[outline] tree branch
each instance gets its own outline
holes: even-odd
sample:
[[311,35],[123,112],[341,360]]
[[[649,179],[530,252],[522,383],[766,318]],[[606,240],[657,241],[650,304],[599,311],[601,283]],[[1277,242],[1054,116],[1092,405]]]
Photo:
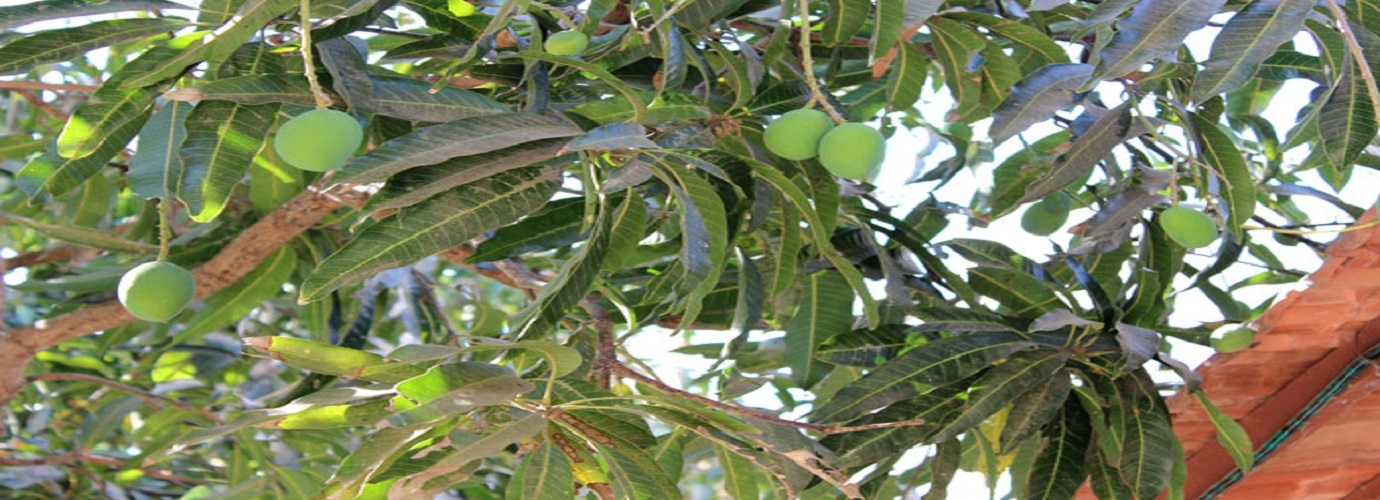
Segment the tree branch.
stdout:
[[98,376],[79,373],[64,373],[53,373],[39,374],[26,377],[26,382],[44,381],[81,381],[105,386],[129,394],[138,398],[146,404],[157,409],[162,409],[164,404],[170,405],[176,408],[199,415],[217,424],[224,424],[223,419],[211,412],[168,397],[153,394],[140,388]]
[[[344,205],[360,206],[367,196],[344,185],[324,191],[307,189],[241,233],[209,261],[192,272],[197,284],[196,298],[204,298],[236,282],[257,267],[258,263],[329,213]],[[56,317],[41,320],[31,326],[0,334],[0,405],[15,397],[24,384],[24,371],[35,353],[66,341],[124,325],[135,320],[119,302],[111,300]]]
[[0,90],[41,90],[56,91],[79,92],[93,92],[100,87],[96,85],[66,84],[56,84],[43,82],[29,81],[9,81],[0,81]]

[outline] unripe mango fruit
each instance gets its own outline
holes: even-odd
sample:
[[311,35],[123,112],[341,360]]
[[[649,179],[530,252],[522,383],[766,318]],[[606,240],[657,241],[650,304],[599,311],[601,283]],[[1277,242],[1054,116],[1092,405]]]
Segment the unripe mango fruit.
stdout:
[[544,47],[547,52],[554,55],[565,56],[569,56],[581,54],[588,46],[589,39],[583,32],[575,30],[568,30],[552,34],[545,42]]
[[1068,218],[1071,205],[1071,198],[1063,192],[1056,192],[1029,207],[1023,215],[1021,221],[1022,228],[1029,233],[1040,236],[1047,236],[1052,234],[1065,224]]
[[846,123],[835,127],[824,135],[819,144],[819,162],[837,176],[849,179],[863,181],[870,180],[876,173],[885,158],[886,148],[885,139],[879,131],[863,123]]
[[1182,207],[1171,207],[1160,214],[1159,222],[1168,237],[1185,248],[1198,248],[1207,246],[1217,239],[1218,229],[1213,219],[1201,212],[1193,209]]
[[195,280],[188,271],[172,263],[158,261],[143,264],[135,267],[123,275],[117,287],[117,298],[131,314],[140,319],[155,322],[167,322],[181,312],[193,298],[195,290]]
[[355,152],[363,139],[363,130],[357,121],[347,113],[329,109],[315,109],[292,118],[280,127],[274,140],[275,151],[285,162],[299,169],[319,172],[336,169],[344,165]]
[[834,122],[825,112],[813,109],[799,109],[784,114],[770,123],[765,129],[764,140],[767,149],[778,156],[791,160],[805,160],[816,156],[823,136],[834,128]]

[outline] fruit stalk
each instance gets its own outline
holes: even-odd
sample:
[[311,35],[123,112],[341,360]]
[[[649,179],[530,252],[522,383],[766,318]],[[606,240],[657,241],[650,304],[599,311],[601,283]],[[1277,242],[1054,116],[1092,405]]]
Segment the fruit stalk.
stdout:
[[810,37],[812,31],[809,16],[809,0],[797,0],[798,13],[801,19],[799,43],[804,78],[811,95],[810,101],[803,107],[809,108],[817,104],[833,119],[836,124],[841,124],[848,121],[830,103],[824,96],[817,80],[814,76]]
[[167,262],[170,251],[171,229],[169,224],[171,207],[169,202],[169,198],[166,194],[164,197],[159,198],[159,205],[158,209],[159,217],[159,251],[157,259],[160,262]]
[[330,97],[323,91],[317,78],[313,63],[312,52],[310,10],[310,0],[300,0],[299,14],[300,26],[302,31],[300,51],[304,60],[304,75],[307,79],[316,104],[318,108],[328,108],[332,103]]

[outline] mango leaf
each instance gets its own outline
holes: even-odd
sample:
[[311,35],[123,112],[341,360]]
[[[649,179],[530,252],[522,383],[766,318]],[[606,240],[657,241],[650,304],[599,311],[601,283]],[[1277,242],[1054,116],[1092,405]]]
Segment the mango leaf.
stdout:
[[431,93],[432,84],[424,81],[406,77],[371,75],[370,80],[375,112],[382,115],[417,121],[442,123],[466,118],[503,113],[511,111],[508,107],[481,94],[452,87],[443,87]]
[[930,332],[968,333],[975,332],[1004,332],[1019,333],[1025,330],[1022,319],[1012,318],[989,312],[984,309],[967,308],[947,306],[925,307],[916,308],[914,314],[923,320],[922,324],[913,326],[913,331]]
[[452,158],[489,152],[536,140],[579,135],[580,131],[562,119],[525,113],[507,113],[503,114],[471,117],[423,128],[386,142],[367,154],[354,159],[338,172],[333,181],[337,183],[347,181],[359,183],[381,180],[409,168],[439,163]]
[[800,388],[809,389],[829,372],[829,366],[820,360],[817,349],[829,338],[852,329],[854,295],[846,280],[838,272],[822,271],[806,276],[804,294],[800,300],[800,306],[792,317],[786,329],[785,338],[787,359],[791,369],[792,379]]
[[1256,203],[1256,189],[1255,180],[1248,165],[1230,135],[1223,131],[1217,123],[1204,117],[1200,114],[1193,114],[1199,152],[1204,161],[1215,169],[1224,179],[1216,179],[1221,185],[1218,189],[1218,194],[1226,202],[1227,214],[1227,228],[1239,238],[1242,234],[1241,226],[1253,216]]
[[0,7],[0,30],[8,30],[41,21],[90,16],[102,14],[131,11],[171,10],[188,10],[185,5],[159,0],[108,0],[100,2],[92,2],[88,0],[44,0],[15,5]]
[[1067,307],[1047,285],[1024,272],[990,267],[977,267],[969,270],[969,283],[977,293],[990,297],[1009,309],[1011,315],[1028,318],[1033,318],[1055,309]]
[[975,382],[963,409],[944,424],[931,439],[941,441],[955,438],[960,434],[973,428],[1000,410],[1012,404],[1018,398],[1042,382],[1046,382],[1060,370],[1069,359],[1069,355],[1061,350],[1051,349],[1038,349],[1013,354],[1004,361],[989,370]]
[[647,106],[639,93],[620,79],[598,65],[585,62],[572,58],[550,54],[540,50],[527,50],[511,55],[515,57],[538,60],[556,64],[570,66],[593,75],[611,87],[625,98],[632,111],[631,121],[643,123],[647,116]]
[[939,339],[909,350],[839,390],[833,398],[820,405],[811,415],[811,420],[817,422],[838,422],[851,420],[878,408],[922,394],[935,387],[964,379],[1015,353],[1036,346],[1019,335],[1004,333],[978,333]]
[[1243,427],[1209,400],[1205,393],[1201,391],[1196,391],[1192,393],[1203,407],[1214,427],[1219,442],[1232,458],[1236,465],[1243,473],[1248,472],[1252,469],[1255,463],[1255,450],[1250,437]]
[[578,430],[592,444],[609,469],[612,485],[618,498],[645,498],[654,499],[679,497],[680,493],[676,485],[654,459],[644,451],[648,447],[640,447],[618,435],[596,426],[587,426]]
[[285,103],[306,106],[315,106],[315,101],[306,78],[301,75],[277,74],[258,74],[218,79],[193,87],[186,87],[173,90],[165,94],[168,99],[175,101],[192,101],[211,100],[228,101],[243,104]]
[[1123,427],[1122,452],[1117,464],[1122,477],[1138,498],[1152,498],[1159,495],[1167,487],[1172,471],[1174,458],[1171,454],[1173,436],[1168,415],[1162,399],[1155,391],[1147,373],[1143,369],[1116,381],[1121,389],[1116,395],[1119,399],[1111,401],[1111,413],[1116,414],[1109,424],[1119,421]]
[[428,423],[460,413],[472,411],[479,408],[501,404],[520,394],[531,391],[534,386],[529,382],[514,375],[506,374],[477,380],[461,386],[425,403],[394,414],[387,418],[388,423],[397,427],[403,427]]
[[1140,129],[1133,127],[1133,117],[1131,113],[1131,103],[1128,101],[1117,107],[1107,111],[1091,126],[1087,132],[1075,138],[1066,152],[1058,158],[1047,175],[1029,185],[1019,203],[1042,199],[1048,195],[1064,189],[1085,176],[1099,163],[1103,161],[1115,146],[1129,138]]
[[367,203],[364,210],[370,212],[410,206],[444,191],[488,177],[553,158],[568,141],[563,138],[537,140],[490,152],[457,157],[435,164],[408,169],[393,176]]
[[681,229],[683,234],[679,261],[685,271],[685,278],[680,285],[686,292],[686,309],[680,320],[682,326],[692,325],[702,308],[704,298],[716,288],[727,259],[729,223],[723,201],[709,182],[694,172],[664,161],[665,157],[661,157],[663,161],[658,161],[654,172],[670,189],[680,206]]
[[770,481],[763,475],[764,471],[747,458],[739,455],[739,451],[727,449],[723,446],[714,446],[715,455],[719,463],[723,478],[723,488],[730,498],[742,499],[759,498],[759,484]]
[[932,33],[935,56],[943,70],[946,85],[951,91],[955,104],[948,117],[952,122],[959,116],[981,107],[982,87],[976,73],[983,61],[980,52],[987,47],[987,40],[971,28],[963,24],[941,17],[935,17],[928,20],[928,26]]
[[894,110],[903,110],[911,108],[919,98],[928,74],[928,58],[914,45],[908,42],[903,42],[896,47],[897,55],[889,69],[887,84],[887,98],[888,108]]
[[1144,64],[1181,46],[1188,34],[1205,26],[1213,15],[1219,12],[1227,0],[1143,0],[1136,3],[1131,15],[1117,22],[1117,31],[1110,43],[1100,51],[1097,67],[1087,85],[1106,78],[1116,78],[1137,70]]
[[573,139],[562,149],[561,153],[576,151],[609,151],[627,149],[636,149],[659,148],[656,143],[647,138],[647,131],[642,125],[634,123],[614,123],[595,128],[589,131],[583,136]]
[[453,447],[439,451],[430,450],[418,453],[417,460],[423,463],[425,468],[418,472],[402,478],[390,488],[390,495],[407,498],[421,498],[438,496],[453,485],[469,476],[472,471],[465,466],[475,461],[500,454],[506,448],[517,442],[527,439],[547,429],[547,421],[541,414],[531,413],[506,423],[491,425],[478,432],[453,431],[450,435]]
[[1256,71],[1259,65],[1274,54],[1280,45],[1292,39],[1303,29],[1305,21],[1314,4],[1311,0],[1254,0],[1231,18],[1213,41],[1211,52],[1205,68],[1194,77],[1192,93],[1194,101],[1201,102],[1216,95],[1240,88]]
[[944,15],[952,19],[965,21],[985,28],[1010,41],[1014,49],[1012,56],[1025,73],[1029,73],[1051,64],[1069,62],[1068,53],[1047,34],[1040,30],[1018,21],[978,12],[949,12]]
[[296,266],[297,257],[291,248],[283,247],[278,249],[238,282],[222,290],[206,300],[206,305],[185,322],[185,329],[175,334],[178,339],[195,339],[205,334],[240,320],[266,300],[281,294],[283,285],[291,276]]
[[884,57],[896,44],[904,27],[904,13],[906,8],[907,0],[878,0],[876,3],[874,20],[871,37],[869,39],[869,63],[875,64],[878,60]]
[[505,497],[509,500],[566,500],[575,497],[573,473],[569,459],[550,441],[544,441],[541,445],[524,456],[509,482]]
[[544,251],[580,241],[587,237],[588,233],[582,230],[582,225],[585,220],[585,200],[581,198],[568,198],[553,201],[541,210],[526,217],[514,224],[498,229],[488,238],[476,246],[475,253],[465,260],[469,263],[488,262],[510,258],[524,253]]
[[850,366],[873,367],[885,362],[893,357],[904,348],[911,345],[909,329],[908,325],[888,324],[881,326],[874,330],[861,329],[842,332],[829,337],[816,350],[816,355],[821,359],[830,363]]
[[143,75],[132,78],[123,84],[127,88],[148,86],[181,73],[188,67],[206,60],[215,61],[227,56],[247,41],[269,21],[292,10],[298,4],[293,0],[246,0],[240,7],[238,11],[221,26],[198,42],[189,46],[177,55],[162,62]]
[[828,0],[829,17],[825,18],[820,33],[823,41],[828,47],[846,43],[860,30],[870,14],[871,6],[868,2],[861,2],[845,0]]
[[1322,149],[1333,165],[1348,166],[1355,164],[1356,160],[1375,137],[1378,130],[1375,108],[1367,89],[1364,78],[1349,56],[1340,67],[1341,76],[1318,115],[1318,127],[1322,137]]
[[556,278],[544,286],[533,304],[523,314],[523,319],[513,335],[515,339],[531,339],[548,334],[565,315],[566,311],[584,299],[603,265],[611,234],[612,220],[629,216],[632,204],[626,202],[614,212],[608,201],[603,200],[588,241],[562,267]]
[[530,168],[507,172],[456,188],[433,197],[401,213],[388,217],[365,229],[342,248],[322,262],[302,285],[302,301],[313,301],[348,283],[387,269],[405,265],[433,254],[469,241],[487,231],[512,222],[544,205],[560,184],[539,169]]
[[713,20],[722,18],[732,13],[744,4],[747,0],[698,0],[698,1],[687,4],[680,10],[676,18],[677,23],[692,30],[703,29],[705,24]]
[[[94,22],[74,27],[42,31],[19,38],[0,48],[0,76],[26,73],[42,65],[73,60],[95,49],[145,38],[162,33],[171,33],[189,24],[186,20],[175,18],[146,18],[142,19],[116,19]],[[159,80],[154,80],[147,83],[152,84]]]
[[1069,402],[1069,396],[1072,390],[1072,380],[1067,370],[1059,369],[1048,381],[1024,394],[1011,406],[999,440],[1001,454],[1011,453],[1021,446],[1027,438],[1035,435],[1056,419]]
[[124,150],[126,145],[138,134],[149,115],[146,111],[140,119],[130,121],[108,135],[98,150],[87,156],[76,159],[66,159],[58,155],[54,147],[50,147],[42,154],[28,162],[15,176],[15,184],[22,190],[30,194],[30,201],[42,200],[64,194],[82,184],[105,168],[109,160]]
[[35,139],[28,134],[12,134],[8,135],[0,135],[0,160],[20,160],[27,156],[45,149],[48,141],[41,139]]
[[263,147],[265,138],[274,124],[278,104],[245,105],[224,101],[202,101],[193,108],[185,120],[186,136],[181,151],[184,160],[185,168],[179,195],[187,204],[191,216],[195,221],[204,222],[212,220],[224,209],[232,191],[248,171],[257,152]]
[[1091,74],[1093,67],[1087,64],[1055,63],[1040,68],[1029,74],[1013,87],[1011,95],[992,112],[993,122],[989,133],[994,143],[999,144],[1021,132],[1034,124],[1051,118],[1055,112],[1069,107],[1075,102],[1075,92]]
[[347,108],[357,115],[372,113],[376,106],[372,99],[372,84],[365,59],[368,54],[361,54],[350,41],[361,42],[361,40],[350,38],[336,38],[315,43],[320,58],[332,78],[332,86],[337,94],[342,97]]
[[1031,500],[1068,500],[1073,498],[1088,476],[1086,464],[1092,429],[1088,415],[1077,401],[1069,398],[1047,427],[1043,428],[1041,444],[1028,478],[1016,478],[1026,482],[1025,491]]
[[193,106],[187,103],[170,101],[154,114],[139,133],[137,153],[131,158],[127,179],[131,191],[143,198],[172,198],[177,193],[184,168],[184,163],[179,152],[185,137],[185,120]]
[[52,238],[83,246],[124,253],[148,254],[157,253],[157,246],[124,239],[107,230],[100,230],[81,227],[51,224],[11,214],[0,212],[0,216],[5,220],[31,229]]

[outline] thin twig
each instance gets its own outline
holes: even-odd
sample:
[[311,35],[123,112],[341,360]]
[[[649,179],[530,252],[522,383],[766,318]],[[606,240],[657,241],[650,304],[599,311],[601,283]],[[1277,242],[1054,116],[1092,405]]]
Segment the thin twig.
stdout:
[[223,420],[215,414],[169,397],[153,394],[137,387],[101,377],[79,373],[58,372],[32,375],[26,377],[26,382],[30,383],[38,381],[80,381],[105,386],[134,396],[155,409],[162,409],[164,403],[178,409],[194,413],[217,424],[224,424]]
[[0,80],[0,90],[41,90],[65,92],[93,92],[101,87],[97,85],[69,84],[58,84],[35,81],[20,81]]
[[824,95],[814,74],[814,66],[810,43],[811,27],[809,16],[809,2],[805,0],[798,0],[797,2],[801,25],[800,28],[799,45],[803,75],[811,96],[806,108],[818,104],[837,124],[848,122],[830,103]]
[[521,291],[530,298],[536,298],[536,288],[515,278],[512,274],[508,273],[501,269],[493,269],[483,268],[465,261],[476,253],[474,245],[464,244],[442,251],[439,255],[440,257],[476,273],[494,280],[498,282]]
[[[67,466],[80,462],[104,465],[116,468],[120,468],[126,466],[126,460],[115,457],[103,456],[77,452],[70,452],[65,454],[42,458],[30,459],[19,459],[11,457],[0,456],[0,466],[15,467],[54,465]],[[181,484],[207,484],[209,481],[177,475],[153,469],[139,468],[146,476]]]
[[592,375],[600,389],[608,390],[612,385],[612,368],[617,365],[617,351],[613,329],[613,323],[606,309],[593,302],[594,298],[590,297],[583,301],[582,306],[591,316],[593,327],[597,335],[597,346],[595,359],[592,365]]
[[39,96],[32,91],[28,90],[15,90],[14,93],[21,96],[25,100],[51,117],[64,121],[66,121],[69,117],[68,113],[45,101]]
[[417,40],[423,40],[430,39],[432,36],[416,33],[407,32],[376,27],[364,27],[357,30],[385,35],[395,36]]
[[322,88],[317,78],[312,57],[311,40],[310,0],[300,0],[299,15],[302,34],[300,50],[304,60],[304,72],[318,108],[327,108],[331,106],[332,101]]
[[610,366],[611,370],[622,376],[634,379],[668,393],[697,401],[711,407],[755,419],[793,427],[807,429],[828,435],[889,428],[923,425],[925,421],[921,419],[854,426],[838,426],[825,424],[802,422],[784,419],[769,413],[722,402],[694,394],[668,385],[660,381],[637,372],[623,365],[615,363]]

